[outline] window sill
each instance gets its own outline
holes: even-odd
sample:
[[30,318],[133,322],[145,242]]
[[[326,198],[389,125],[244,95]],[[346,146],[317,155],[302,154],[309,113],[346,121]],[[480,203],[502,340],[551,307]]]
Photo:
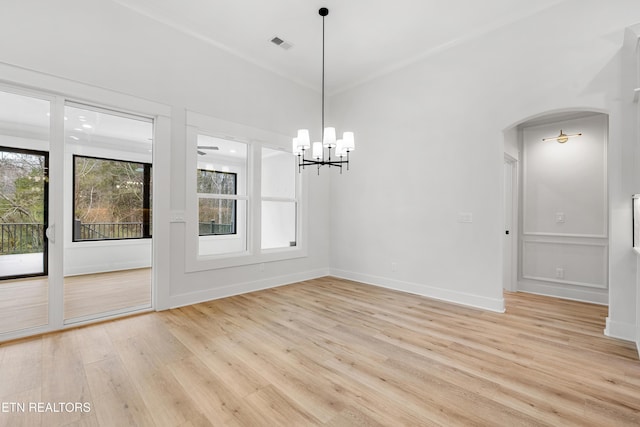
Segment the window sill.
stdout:
[[199,256],[193,261],[187,259],[186,268],[186,272],[194,272],[253,265],[269,262],[283,261],[307,257],[307,251],[300,246],[287,248],[263,250],[260,254],[244,253],[239,253],[220,255],[205,255]]

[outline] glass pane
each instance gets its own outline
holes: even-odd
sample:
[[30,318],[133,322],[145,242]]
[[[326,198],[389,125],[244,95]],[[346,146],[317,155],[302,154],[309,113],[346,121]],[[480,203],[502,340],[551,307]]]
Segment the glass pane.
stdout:
[[236,224],[237,212],[237,200],[225,199],[217,199],[201,198],[199,201],[199,235],[215,235],[236,234],[237,230]]
[[65,141],[72,147],[94,148],[93,155],[97,157],[115,157],[104,154],[118,152],[122,155],[115,158],[121,158],[123,153],[135,153],[145,158],[146,162],[151,163],[152,138],[153,134],[153,124],[151,120],[116,114],[111,114],[101,111],[66,105],[65,110]]
[[296,246],[296,202],[262,201],[262,249],[282,248],[285,247]]
[[153,125],[152,120],[123,113],[73,104],[65,106],[65,178],[64,188],[72,202],[65,211],[64,316],[66,324],[148,309],[151,305],[152,249],[151,230],[151,192]]
[[295,199],[296,170],[295,157],[290,153],[267,148],[262,148],[262,197],[274,197]]
[[6,148],[0,150],[0,266],[0,275],[4,277],[15,277],[45,273],[43,259],[45,251],[45,216],[47,165],[46,156],[17,151]]
[[151,165],[147,164],[79,156],[74,156],[74,216],[73,233],[74,241],[139,238],[150,236],[150,191]]
[[[204,135],[197,135],[197,144],[198,193],[221,194],[237,194],[242,196],[246,196],[247,168],[247,157],[248,149],[247,144]],[[200,176],[202,170],[211,172],[204,176]],[[233,178],[227,175],[223,178],[223,173],[236,175]],[[235,184],[235,191],[231,193],[233,185],[231,184]],[[222,180],[225,184],[221,186],[216,184],[223,184]],[[217,172],[215,178],[213,172]]]
[[235,173],[215,171],[200,169],[198,169],[197,178],[197,192],[207,194],[216,194],[235,195],[237,191],[237,174]]
[[0,91],[0,188],[0,280],[0,334],[15,332],[48,324],[47,240],[44,234],[47,224],[48,160],[50,129],[50,103],[44,100]]
[[0,128],[0,146],[42,151],[49,151],[50,124],[50,102],[43,100],[0,91],[0,120],[2,124]]
[[199,255],[212,255],[245,252],[247,247],[246,236],[247,201],[243,200],[215,199],[199,198]]

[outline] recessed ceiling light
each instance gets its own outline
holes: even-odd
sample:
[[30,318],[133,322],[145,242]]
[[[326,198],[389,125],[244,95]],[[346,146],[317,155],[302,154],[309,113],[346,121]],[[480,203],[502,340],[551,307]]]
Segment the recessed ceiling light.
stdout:
[[80,116],[77,118],[81,121],[86,121],[86,117],[84,116]]
[[232,149],[231,148],[230,153],[236,153],[236,150]]
[[71,139],[78,141],[80,139],[78,137],[74,136],[70,136]]
[[66,122],[68,119],[68,117],[65,116],[64,119]]
[[82,127],[86,129],[91,129],[92,127],[92,125],[85,123],[86,124],[82,124]]
[[80,128],[75,128],[72,130],[77,131],[82,131],[82,129]]

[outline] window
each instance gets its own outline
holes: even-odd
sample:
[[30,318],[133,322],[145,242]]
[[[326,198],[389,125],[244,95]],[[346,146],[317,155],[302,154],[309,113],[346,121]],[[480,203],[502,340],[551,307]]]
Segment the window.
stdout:
[[186,235],[185,250],[185,267],[187,271],[201,271],[293,259],[307,256],[306,233],[303,219],[307,204],[302,187],[304,181],[303,174],[297,174],[296,157],[288,150],[291,141],[284,135],[187,111],[187,140],[190,150],[186,160],[188,170],[192,171],[186,177],[186,211],[171,211],[173,223],[185,222]]
[[261,249],[272,249],[296,246],[297,203],[296,192],[296,172],[295,157],[288,152],[266,148],[262,148],[262,171],[261,182],[262,192],[261,215]]
[[74,196],[73,241],[105,240],[147,238],[151,237],[151,164],[73,155]]
[[197,176],[196,183],[198,218],[198,254],[203,255],[214,255],[234,253],[240,253],[247,250],[247,213],[248,199],[246,190],[247,184],[247,169],[248,147],[245,143],[218,138],[205,135],[197,135]]
[[[229,199],[219,199],[201,198],[199,201],[199,235],[221,235],[236,234],[236,219],[237,201]],[[237,195],[237,173],[213,171],[198,169],[197,190],[198,194],[212,194]]]

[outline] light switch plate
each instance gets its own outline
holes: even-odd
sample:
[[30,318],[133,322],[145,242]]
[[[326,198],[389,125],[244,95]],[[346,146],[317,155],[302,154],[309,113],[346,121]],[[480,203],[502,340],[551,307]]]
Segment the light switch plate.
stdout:
[[186,222],[185,216],[185,212],[183,211],[171,211],[170,214],[170,222],[173,223],[182,223]]
[[459,212],[458,215],[458,222],[461,223],[472,223],[473,221],[473,214],[469,212]]

